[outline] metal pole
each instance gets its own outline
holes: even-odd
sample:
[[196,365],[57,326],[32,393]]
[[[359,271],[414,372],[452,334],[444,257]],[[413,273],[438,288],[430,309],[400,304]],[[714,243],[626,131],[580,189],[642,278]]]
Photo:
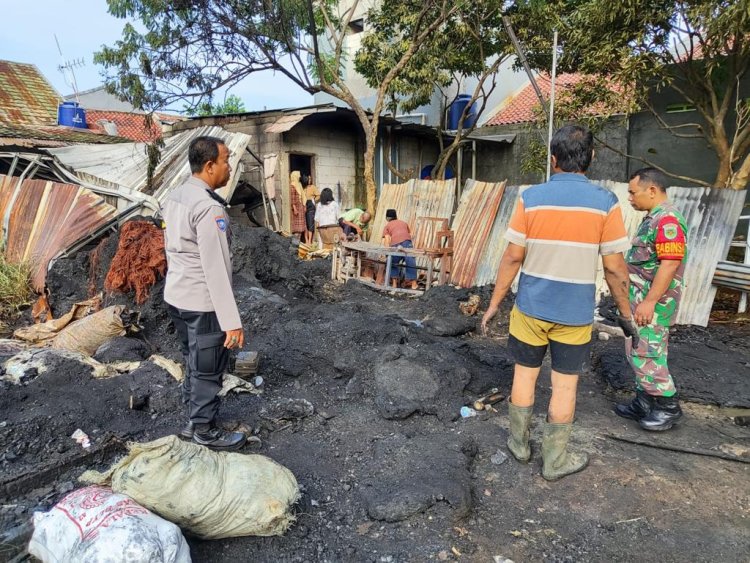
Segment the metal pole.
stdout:
[[548,139],[547,148],[548,152],[547,165],[547,171],[546,180],[549,181],[551,173],[551,139],[553,134],[554,122],[555,87],[556,77],[557,53],[558,31],[554,29],[553,42],[553,58],[551,80],[550,101],[548,117]]
[[502,20],[504,27],[510,38],[513,44],[517,54],[523,66],[533,88],[547,117],[549,117],[549,112],[541,90],[535,80],[533,73],[523,52],[521,45],[516,36],[511,25],[509,16],[503,16]]

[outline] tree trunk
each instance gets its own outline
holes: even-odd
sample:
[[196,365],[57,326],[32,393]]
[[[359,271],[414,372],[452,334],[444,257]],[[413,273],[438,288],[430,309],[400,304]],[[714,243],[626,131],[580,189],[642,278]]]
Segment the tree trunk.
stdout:
[[733,174],[729,187],[736,190],[742,190],[747,188],[748,183],[750,180],[750,154],[747,154],[744,159],[738,171]]
[[377,203],[376,185],[374,175],[374,161],[377,137],[377,134],[373,134],[372,131],[365,131],[365,138],[364,171],[364,179],[366,191],[367,203],[367,211],[373,215],[376,209]]

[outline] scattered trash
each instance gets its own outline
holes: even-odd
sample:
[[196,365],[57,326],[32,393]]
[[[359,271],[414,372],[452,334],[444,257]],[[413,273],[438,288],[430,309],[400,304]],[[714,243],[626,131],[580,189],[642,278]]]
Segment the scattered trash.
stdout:
[[259,357],[257,351],[242,351],[237,354],[233,374],[243,379],[249,379],[251,376],[256,374],[259,366]]
[[455,555],[458,557],[462,556],[461,555],[461,552],[455,547],[454,546],[450,548],[454,555]]
[[13,334],[14,338],[34,343],[42,343],[54,338],[66,327],[75,321],[83,318],[99,310],[102,300],[101,294],[93,298],[80,302],[74,304],[69,312],[57,319],[50,320],[44,323],[21,328],[17,329]]
[[133,332],[138,330],[137,322],[139,313],[128,310],[124,305],[114,305],[70,324],[54,337],[51,344],[53,348],[77,351],[92,356],[103,343],[117,336],[123,336],[129,332]]
[[26,349],[27,345],[23,342],[19,342],[18,340],[8,339],[0,339],[0,360],[6,358],[11,357],[21,352]]
[[80,363],[83,370],[88,365],[92,370],[92,375],[96,378],[105,378],[118,374],[115,370],[109,366],[101,364],[85,354],[67,350],[57,350],[46,348],[29,348],[7,360],[3,367],[6,373],[0,379],[18,385],[28,382],[48,372],[50,368],[62,357],[74,360]]
[[500,555],[497,555],[493,557],[493,563],[514,563],[514,561],[510,559]]
[[45,563],[64,561],[147,561],[163,563],[191,563],[189,547],[178,526],[159,517],[129,498],[103,487],[91,486],[70,493],[48,512],[35,512],[33,519],[34,531],[28,546],[28,553]]
[[127,294],[131,292],[135,294],[135,304],[142,305],[148,299],[151,287],[155,284],[157,280],[164,277],[167,269],[167,263],[164,248],[164,239],[163,230],[155,225],[152,221],[143,221],[133,220],[125,223],[121,226],[117,251],[112,260],[105,281],[104,287],[108,294],[116,292]]
[[463,406],[460,410],[460,414],[462,418],[468,418],[477,416],[477,411],[473,408],[465,406]]
[[612,336],[608,333],[602,331],[598,333],[598,339],[601,341],[608,341],[611,337]]
[[71,436],[72,440],[73,439],[85,449],[89,449],[91,446],[90,437],[80,429],[77,429]]
[[225,397],[229,392],[240,393],[245,393],[260,394],[261,392],[250,382],[231,374],[224,374],[222,384],[222,388],[217,395],[220,397]]
[[480,304],[480,298],[478,295],[472,294],[467,301],[459,303],[459,308],[462,313],[467,316],[473,316],[476,314]]
[[184,375],[182,366],[176,362],[160,355],[154,354],[147,359],[171,374],[170,375],[177,381],[181,383],[184,378]]
[[264,379],[260,376],[255,376],[257,377],[253,378],[252,383],[256,388],[260,388],[264,383]]
[[497,450],[496,453],[491,456],[490,459],[491,462],[496,465],[500,465],[504,463],[508,459],[507,454],[506,454],[501,450]]
[[283,399],[273,403],[270,406],[262,408],[259,414],[263,418],[270,420],[292,420],[306,418],[314,413],[314,406],[307,399]]
[[283,534],[295,519],[289,510],[299,497],[299,487],[293,474],[286,468],[266,456],[219,452],[180,439],[172,435],[147,443],[130,443],[128,455],[105,472],[87,471],[79,478],[82,482],[101,485],[111,485],[113,491],[125,495],[202,539],[216,539],[251,535],[268,536]]
[[505,395],[499,392],[498,388],[494,388],[486,395],[481,397],[474,401],[472,405],[474,409],[478,411],[487,410],[489,406],[501,401],[505,399]]

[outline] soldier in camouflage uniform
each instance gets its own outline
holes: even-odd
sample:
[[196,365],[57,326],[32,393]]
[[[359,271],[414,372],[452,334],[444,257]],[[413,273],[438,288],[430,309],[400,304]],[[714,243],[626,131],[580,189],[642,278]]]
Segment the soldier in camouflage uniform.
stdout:
[[667,363],[669,328],[675,321],[683,286],[683,278],[687,249],[687,229],[684,217],[667,198],[665,175],[653,168],[644,168],[634,173],[629,183],[629,201],[634,209],[648,212],[632,242],[632,246],[626,257],[630,278],[630,302],[635,322],[639,325],[639,341],[634,347],[630,338],[626,342],[626,354],[636,376],[636,398],[629,404],[617,404],[615,410],[618,415],[638,421],[643,429],[655,431],[667,430],[682,416],[676,388]]

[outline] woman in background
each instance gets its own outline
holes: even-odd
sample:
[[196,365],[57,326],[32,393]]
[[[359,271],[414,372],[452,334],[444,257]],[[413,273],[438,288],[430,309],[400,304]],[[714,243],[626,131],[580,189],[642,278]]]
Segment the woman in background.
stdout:
[[289,190],[291,205],[291,230],[293,235],[297,235],[300,241],[303,241],[303,234],[306,230],[305,219],[305,199],[303,186],[300,181],[300,171],[292,171],[290,177],[290,186]]
[[306,229],[304,234],[305,238],[304,243],[310,245],[313,243],[313,238],[315,227],[315,223],[316,205],[320,199],[320,193],[318,189],[312,182],[312,176],[302,175],[301,179],[301,183],[303,187],[305,196],[305,215]]
[[323,249],[331,250],[336,242],[342,237],[342,231],[338,224],[339,212],[339,205],[334,199],[332,190],[329,188],[324,188],[321,193],[319,202],[316,206],[315,217],[315,228],[317,228],[323,244]]

